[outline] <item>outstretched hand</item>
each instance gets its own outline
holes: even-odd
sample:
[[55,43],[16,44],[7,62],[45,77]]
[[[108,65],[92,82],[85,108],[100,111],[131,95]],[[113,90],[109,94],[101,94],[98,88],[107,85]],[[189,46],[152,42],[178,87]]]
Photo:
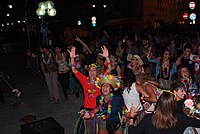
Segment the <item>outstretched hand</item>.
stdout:
[[100,53],[98,54],[106,58],[107,56],[108,58],[109,54],[107,47],[106,49],[106,46],[102,46],[101,49],[102,49],[102,53]]
[[70,51],[68,48],[67,51],[69,52],[71,60],[72,59],[73,59],[79,56],[75,54],[76,50],[75,46],[74,48],[73,46]]

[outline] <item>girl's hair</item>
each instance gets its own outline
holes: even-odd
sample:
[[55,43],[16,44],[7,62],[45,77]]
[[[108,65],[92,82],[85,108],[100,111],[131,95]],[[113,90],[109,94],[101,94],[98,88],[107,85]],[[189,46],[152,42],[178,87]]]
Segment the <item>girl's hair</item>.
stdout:
[[179,82],[175,82],[170,86],[172,87],[171,90],[172,92],[177,91],[181,88],[185,88],[185,85],[183,83]]
[[124,81],[124,85],[129,88],[130,88],[133,83],[136,82],[136,78],[131,69],[127,69],[126,74],[127,72],[127,76],[125,76]]
[[174,94],[173,94],[170,92],[163,92],[161,96],[159,98],[156,105],[154,114],[153,115],[151,120],[153,125],[154,126],[158,129],[165,129],[172,128],[176,127],[177,123],[178,122],[176,117],[174,116],[174,112],[176,109],[176,103]]
[[136,80],[140,82],[140,84],[144,84],[146,82],[150,80],[151,81],[155,81],[157,80],[149,75],[150,74],[144,73],[140,73],[142,74],[137,74],[136,76]]

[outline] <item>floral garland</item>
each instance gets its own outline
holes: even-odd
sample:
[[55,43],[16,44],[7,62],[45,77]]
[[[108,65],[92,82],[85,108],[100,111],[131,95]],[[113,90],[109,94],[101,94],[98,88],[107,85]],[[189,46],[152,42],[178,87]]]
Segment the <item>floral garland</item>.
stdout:
[[[169,76],[169,64],[165,65],[163,60],[162,63],[162,73],[164,78],[168,78]],[[165,74],[165,67],[167,69]]]
[[192,90],[192,77],[190,76],[186,79],[188,80],[182,79],[181,78],[181,83],[183,83],[185,85],[189,84],[189,88],[189,92],[192,92],[190,90]]
[[[94,97],[94,94],[98,88],[99,89],[101,88],[98,86],[98,82],[96,81],[100,78],[98,76],[94,82],[93,88],[92,89],[88,89],[89,96],[88,94],[88,96],[89,98]],[[88,84],[92,84],[89,77],[86,79],[88,80]]]
[[100,117],[104,120],[108,119],[111,114],[112,102],[113,96],[114,96],[111,92],[110,97],[110,98],[108,102],[108,107],[106,115],[104,113],[104,107],[105,109],[104,104],[104,97],[102,94],[99,101],[100,102],[99,109],[101,114]]

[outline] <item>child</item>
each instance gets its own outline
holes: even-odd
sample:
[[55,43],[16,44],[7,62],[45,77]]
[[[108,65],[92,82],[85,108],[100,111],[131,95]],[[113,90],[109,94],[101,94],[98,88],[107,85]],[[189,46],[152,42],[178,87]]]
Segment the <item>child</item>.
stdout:
[[177,82],[172,84],[171,92],[172,92],[176,95],[177,107],[177,111],[175,112],[179,113],[183,113],[182,107],[184,103],[186,96],[186,92],[185,85],[184,84],[180,82]]

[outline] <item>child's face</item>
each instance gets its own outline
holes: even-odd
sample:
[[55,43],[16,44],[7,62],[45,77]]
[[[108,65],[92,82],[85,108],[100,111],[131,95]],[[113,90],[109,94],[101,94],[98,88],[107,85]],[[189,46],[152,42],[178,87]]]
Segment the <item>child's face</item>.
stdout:
[[176,91],[173,92],[177,95],[178,98],[183,99],[184,99],[184,97],[186,94],[185,88],[183,87],[181,87]]

